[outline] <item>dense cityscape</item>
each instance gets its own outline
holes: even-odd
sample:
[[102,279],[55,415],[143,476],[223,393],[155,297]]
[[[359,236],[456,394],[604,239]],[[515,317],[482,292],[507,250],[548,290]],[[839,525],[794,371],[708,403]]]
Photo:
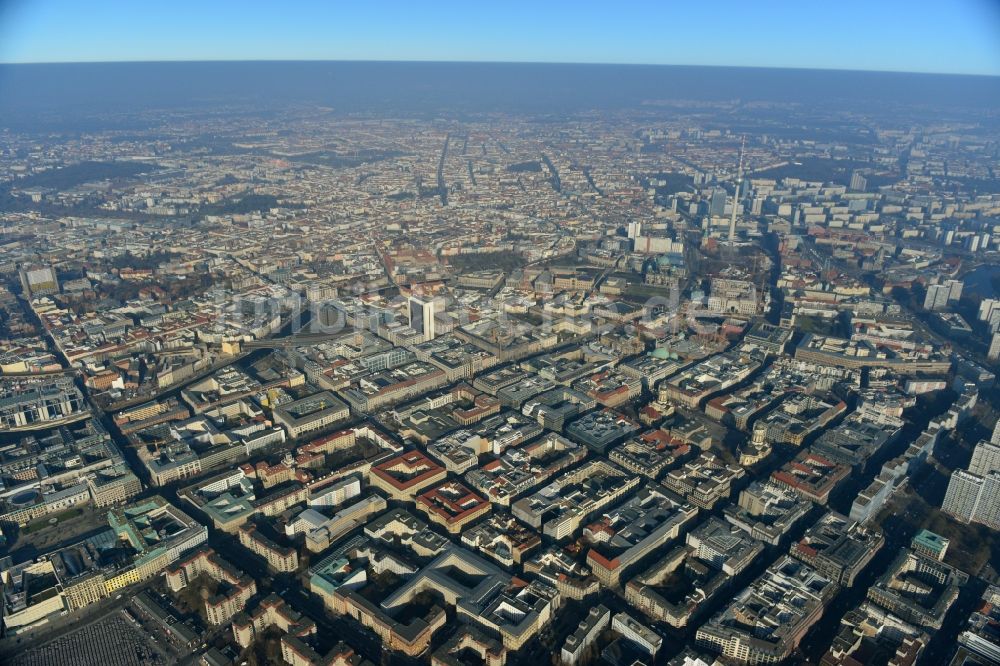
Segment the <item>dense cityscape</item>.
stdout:
[[913,664],[1000,664],[1000,389],[1000,118],[996,106],[976,109],[888,102],[861,107],[803,102],[657,98],[646,104],[570,112],[354,113],[299,102],[277,111],[233,106],[122,109],[92,125],[47,130],[0,126],[0,661],[13,665],[73,664],[516,665]]

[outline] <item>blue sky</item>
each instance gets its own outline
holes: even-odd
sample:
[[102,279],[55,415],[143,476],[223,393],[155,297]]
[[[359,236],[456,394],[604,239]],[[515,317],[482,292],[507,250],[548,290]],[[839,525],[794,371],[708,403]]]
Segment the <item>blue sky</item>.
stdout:
[[489,0],[384,2],[377,0],[242,0],[0,0],[0,62],[74,62],[78,61],[287,59],[512,61],[733,65],[960,73],[1000,75],[1000,0],[683,0],[635,1]]

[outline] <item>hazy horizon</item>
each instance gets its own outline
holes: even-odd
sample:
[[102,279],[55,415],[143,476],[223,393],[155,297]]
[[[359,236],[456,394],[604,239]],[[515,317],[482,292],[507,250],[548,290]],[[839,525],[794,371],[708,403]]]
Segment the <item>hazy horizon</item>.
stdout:
[[762,65],[722,64],[667,62],[632,62],[568,60],[519,60],[433,59],[411,58],[402,59],[384,58],[277,58],[174,58],[150,59],[6,61],[0,60],[0,66],[91,65],[113,65],[246,63],[328,63],[361,64],[371,63],[382,64],[432,64],[459,65],[463,64],[482,65],[552,65],[687,68],[803,71],[919,75],[995,79],[1000,79],[1000,73],[981,73],[973,72],[837,67]]
[[470,114],[513,113],[544,115],[631,109],[655,116],[659,107],[682,103],[737,104],[747,119],[752,119],[755,106],[774,103],[812,106],[820,117],[826,108],[848,109],[860,114],[898,113],[917,114],[938,108],[956,109],[962,113],[991,117],[1000,104],[1000,77],[912,73],[746,67],[544,63],[502,63],[397,61],[195,61],[187,62],[151,62],[0,64],[0,107],[6,127],[64,127],[111,114],[118,116],[155,110],[245,108],[257,113],[283,111],[293,106],[329,108],[333,113],[423,117],[430,116],[452,117]]

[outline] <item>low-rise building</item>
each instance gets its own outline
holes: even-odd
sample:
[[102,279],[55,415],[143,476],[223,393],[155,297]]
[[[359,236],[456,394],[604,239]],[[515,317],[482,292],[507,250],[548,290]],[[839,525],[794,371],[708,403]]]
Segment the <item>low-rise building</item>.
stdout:
[[693,451],[691,444],[661,429],[647,431],[637,436],[628,439],[624,443],[613,448],[609,455],[609,459],[631,472],[641,474],[656,480],[663,472],[690,457]]
[[490,512],[491,506],[489,501],[469,489],[458,481],[449,480],[434,486],[415,497],[416,507],[425,513],[431,521],[440,525],[453,534],[460,534],[465,526]]
[[316,634],[315,622],[294,609],[282,598],[274,594],[269,594],[250,611],[237,614],[233,619],[232,626],[234,638],[241,647],[248,647],[257,637],[262,636],[269,628],[275,628],[284,634],[304,640]]
[[641,425],[610,409],[604,409],[587,414],[569,424],[566,428],[566,435],[586,445],[595,453],[604,454],[608,448],[639,431]]
[[547,583],[557,589],[561,597],[579,600],[598,593],[600,589],[600,585],[597,579],[587,567],[575,561],[571,555],[564,550],[556,546],[550,546],[538,552],[525,562],[524,567],[525,572],[534,574]]
[[414,449],[403,453],[371,468],[369,480],[372,486],[388,494],[390,498],[400,500],[411,500],[426,488],[443,480],[447,474],[447,470],[424,454]]
[[813,504],[792,491],[767,481],[756,481],[740,493],[738,505],[729,505],[723,510],[726,520],[746,531],[756,539],[772,545],[777,545],[785,534],[812,510]]
[[273,413],[275,421],[287,430],[291,438],[295,438],[312,431],[323,429],[345,420],[350,416],[348,406],[327,390],[274,408]]
[[576,630],[567,637],[560,654],[563,663],[573,666],[581,660],[586,649],[595,642],[600,633],[609,625],[611,618],[611,611],[603,605],[599,605],[590,608],[588,614],[580,623]]
[[830,511],[806,531],[802,539],[791,546],[790,555],[811,565],[833,581],[844,587],[852,587],[855,579],[874,557],[884,544],[884,538],[879,530],[854,522],[843,515]]
[[667,490],[645,485],[632,498],[612,509],[603,511],[596,521],[589,523],[584,529],[583,535],[591,545],[587,555],[587,563],[595,574],[605,585],[617,586],[628,570],[648,555],[679,537],[681,533],[697,516],[698,509]]
[[549,433],[543,437],[527,444],[506,450],[501,457],[467,472],[465,478],[474,487],[485,494],[491,502],[507,507],[514,499],[548,479],[558,472],[583,460],[587,454],[587,449],[555,433]]
[[874,654],[885,655],[892,666],[917,663],[930,639],[927,632],[868,601],[864,601],[856,608],[847,612],[842,618],[839,630],[821,663],[827,666],[850,666],[864,662]]
[[621,612],[614,615],[611,625],[612,629],[632,644],[638,647],[651,658],[655,658],[663,643],[663,637],[650,628],[644,625],[627,613]]
[[509,568],[524,562],[529,554],[541,545],[541,539],[537,533],[517,522],[512,516],[505,514],[492,514],[485,520],[462,533],[462,543]]
[[473,625],[467,625],[462,627],[447,641],[431,655],[431,666],[466,666],[469,661],[465,658],[469,652],[477,656],[478,662],[484,666],[505,666],[507,655],[507,651],[501,643]]
[[270,568],[280,572],[288,572],[295,571],[298,567],[298,554],[295,548],[278,544],[259,530],[257,526],[251,523],[247,523],[240,526],[238,534],[240,543],[251,552],[265,560]]
[[687,534],[687,545],[676,546],[650,567],[628,582],[625,589],[627,600],[649,617],[678,628],[686,626],[702,613],[708,604],[728,588],[733,578],[745,569],[763,550],[764,546],[736,528],[713,517]]
[[887,571],[866,592],[870,600],[906,621],[933,630],[940,629],[947,611],[958,598],[959,588],[968,581],[968,575],[940,561],[923,556],[907,549],[902,549]]
[[682,496],[694,506],[708,510],[729,497],[733,483],[746,475],[744,467],[726,463],[714,453],[705,452],[676,470],[671,470],[663,477],[662,484],[668,489]]
[[822,505],[826,504],[832,491],[850,474],[851,468],[845,465],[835,463],[820,455],[807,451],[802,451],[791,461],[772,473],[771,478],[778,485],[793,490],[806,499]]
[[512,512],[516,517],[536,529],[542,529],[543,533],[556,539],[563,539],[575,533],[586,519],[602,508],[609,505],[629,493],[639,482],[639,478],[630,476],[616,467],[602,460],[593,460],[563,475],[529,496],[514,502]]
[[221,557],[212,548],[202,547],[182,559],[166,571],[167,584],[174,593],[184,588],[200,575],[204,575],[220,584],[220,589],[213,595],[204,600],[207,620],[212,624],[217,626],[226,623],[239,612],[243,611],[247,603],[257,592],[256,581]]
[[756,664],[778,663],[788,658],[808,631],[821,617],[825,607],[836,593],[837,585],[807,565],[785,555],[735,597],[732,602],[697,630],[695,640],[698,645],[741,663]]

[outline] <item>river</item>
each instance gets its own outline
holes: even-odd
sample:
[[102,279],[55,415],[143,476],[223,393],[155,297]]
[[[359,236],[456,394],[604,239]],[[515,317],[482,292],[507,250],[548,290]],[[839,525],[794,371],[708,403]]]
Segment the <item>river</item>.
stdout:
[[1000,266],[993,264],[985,264],[978,267],[969,273],[964,278],[964,282],[963,293],[975,293],[981,298],[994,298],[998,295],[993,283],[993,278],[1000,278]]

